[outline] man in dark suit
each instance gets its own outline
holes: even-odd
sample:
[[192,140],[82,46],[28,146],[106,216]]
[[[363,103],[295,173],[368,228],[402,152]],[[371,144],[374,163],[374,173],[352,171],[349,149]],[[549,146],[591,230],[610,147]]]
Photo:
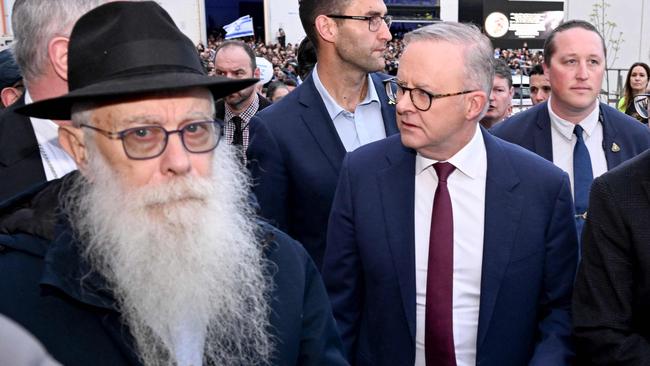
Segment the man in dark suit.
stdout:
[[494,73],[490,61],[493,49],[489,41],[476,27],[443,21],[414,31],[405,36],[406,45],[395,82],[397,118],[401,134],[363,147],[347,155],[344,161],[329,222],[326,252],[322,271],[349,362],[358,365],[569,365],[572,353],[571,339],[570,299],[577,260],[577,241],[568,176],[552,164],[519,147],[494,137],[477,125],[486,110]]
[[[216,104],[216,117],[224,121],[224,135],[228,143],[241,146],[244,153],[248,145],[249,139],[249,123],[252,117],[259,111],[269,106],[271,102],[257,93],[255,85],[249,87],[220,99]],[[230,40],[223,43],[216,49],[214,62],[216,75],[238,79],[260,77],[260,71],[256,64],[255,54],[247,44],[241,41]]]
[[576,280],[573,298],[574,329],[578,359],[581,365],[646,365],[650,359],[650,270],[650,161],[650,151],[647,151],[594,180],[590,197],[590,209],[583,234],[582,258]]
[[341,164],[346,151],[351,151],[362,145],[396,133],[394,105],[388,105],[382,81],[389,76],[373,72],[383,69],[385,63],[383,53],[387,42],[391,37],[386,7],[382,0],[357,0],[346,2],[346,7],[338,8],[338,1],[306,0],[300,2],[300,17],[307,35],[316,48],[318,62],[310,77],[285,98],[256,115],[251,122],[252,139],[247,153],[254,182],[254,190],[261,208],[261,214],[303,244],[318,266],[321,264],[324,250],[327,221]]
[[74,162],[64,151],[59,144],[57,138],[58,125],[64,122],[25,117],[14,112],[16,108],[28,103],[58,96],[67,92],[67,37],[75,21],[83,14],[107,0],[64,0],[63,3],[44,0],[17,0],[14,4],[12,12],[12,23],[15,39],[13,45],[14,56],[22,72],[26,88],[25,94],[10,108],[6,109],[0,116],[0,202],[35,184],[61,177],[70,171],[76,169]]
[[594,26],[587,21],[567,21],[556,28],[547,39],[544,48],[544,73],[548,76],[551,86],[551,96],[549,100],[510,118],[492,129],[494,135],[519,145],[547,159],[568,173],[572,182],[576,213],[576,223],[580,232],[586,216],[589,187],[592,179],[650,147],[650,131],[628,116],[598,101],[605,69],[606,51],[604,41]]
[[[318,271],[301,244],[256,217],[249,196],[250,183],[232,145],[221,143],[221,121],[214,121],[214,100],[256,83],[258,79],[233,79],[206,75],[193,43],[177,28],[169,15],[155,1],[137,2],[114,1],[99,7],[81,17],[72,31],[69,43],[69,94],[27,105],[18,112],[37,117],[73,120],[60,128],[61,145],[73,156],[80,169],[0,204],[0,312],[30,331],[57,360],[65,365],[346,365],[327,295]],[[141,72],[161,67],[157,72]]]

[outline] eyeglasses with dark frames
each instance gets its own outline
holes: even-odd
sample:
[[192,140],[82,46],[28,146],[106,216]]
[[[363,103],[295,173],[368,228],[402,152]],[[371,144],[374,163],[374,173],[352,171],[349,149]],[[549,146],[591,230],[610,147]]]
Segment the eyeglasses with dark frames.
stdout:
[[392,16],[388,15],[382,16],[378,15],[368,16],[361,16],[341,15],[331,14],[326,16],[335,19],[349,19],[367,21],[369,26],[369,31],[373,32],[377,32],[380,28],[382,23],[386,24],[389,29],[392,22]]
[[169,131],[160,126],[143,126],[131,128],[115,132],[108,131],[86,124],[81,124],[81,127],[87,128],[95,131],[110,139],[121,140],[125,154],[131,159],[136,160],[145,160],[155,158],[161,155],[166,148],[170,134],[178,133],[184,147],[188,152],[195,153],[205,153],[214,150],[217,146],[220,140],[222,133],[222,121],[200,121],[189,123],[177,130]]
[[394,77],[383,81],[385,86],[386,91],[390,103],[397,104],[407,91],[409,92],[410,98],[415,108],[421,111],[427,111],[431,106],[432,100],[437,99],[466,94],[477,91],[479,90],[466,90],[454,93],[438,94],[431,93],[419,88],[409,88],[404,85]]

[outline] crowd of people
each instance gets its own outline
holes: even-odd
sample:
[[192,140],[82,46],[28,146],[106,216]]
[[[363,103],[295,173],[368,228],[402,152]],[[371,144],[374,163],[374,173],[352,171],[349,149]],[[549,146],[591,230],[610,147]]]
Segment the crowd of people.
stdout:
[[[296,71],[299,64],[298,56],[299,50],[299,44],[288,43],[283,47],[279,42],[267,44],[252,37],[248,37],[243,40],[250,48],[254,50],[257,57],[262,57],[271,62],[274,69],[273,81],[288,82],[291,87],[297,82]],[[529,75],[533,67],[543,63],[543,52],[539,50],[533,52],[526,47],[519,49],[494,49],[495,58],[504,60],[513,74]],[[403,35],[395,35],[387,44],[384,52],[385,64],[384,73],[391,75],[396,75],[401,54],[404,48]],[[207,72],[214,74],[214,51],[224,40],[222,32],[214,31],[209,31],[207,46],[199,42],[197,49],[202,59]],[[309,42],[306,37],[303,42]]]
[[[628,74],[625,99],[616,109],[598,100],[605,71],[605,41],[587,20],[566,20],[549,33],[542,52],[495,50],[488,37],[473,25],[445,21],[418,28],[394,40],[386,5],[382,0],[301,0],[298,13],[307,37],[298,45],[210,38],[197,48],[156,1],[16,0],[11,16],[15,40],[12,52],[24,83],[8,72],[0,78],[21,94],[0,113],[0,364],[93,365],[417,365],[464,366],[645,364],[650,358],[650,284],[650,194],[650,129],[628,113],[647,118],[648,66],[635,63]],[[518,73],[530,74],[535,106],[511,116],[512,77]],[[256,58],[264,57],[278,70],[262,95]]]

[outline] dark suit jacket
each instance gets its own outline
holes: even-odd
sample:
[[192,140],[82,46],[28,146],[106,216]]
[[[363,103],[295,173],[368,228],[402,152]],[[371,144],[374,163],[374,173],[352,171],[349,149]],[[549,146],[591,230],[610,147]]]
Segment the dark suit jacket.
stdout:
[[[73,237],[68,222],[61,216],[56,215],[58,197],[61,189],[61,179],[46,183],[45,188],[26,193],[14,202],[8,202],[0,206],[0,313],[10,317],[31,332],[59,362],[65,365],[140,365],[134,351],[134,345],[128,329],[123,323],[113,295],[109,290],[103,277],[92,271],[79,254],[81,244]],[[268,224],[260,224],[260,237],[264,238],[265,258],[270,262],[268,268],[273,288],[270,296],[270,331],[275,345],[275,353],[269,365],[346,365],[328,299],[318,271],[301,245]],[[31,222],[20,217],[33,217]]]
[[[217,119],[224,120],[225,116],[225,103],[223,98],[218,100],[217,100],[215,104],[215,111],[216,117]],[[271,105],[272,104],[269,100],[258,94],[259,102],[258,108],[257,112],[258,112]]]
[[[608,170],[617,166],[626,160],[636,156],[650,147],[650,129],[637,121],[633,118],[622,113],[613,108],[601,103],[600,107],[603,117],[603,147],[606,157]],[[550,115],[548,111],[547,102],[543,102],[526,111],[518,113],[501,123],[493,127],[490,131],[496,136],[521,146],[543,157],[549,161],[553,161]],[[613,143],[619,147],[620,151],[612,151]]]
[[650,150],[594,180],[590,197],[590,209],[582,237],[582,258],[577,275],[573,300],[574,328],[579,359],[586,365],[650,365]]
[[[479,319],[477,329],[477,364],[485,366],[526,365],[567,365],[572,357],[570,307],[570,300],[577,259],[577,240],[568,175],[550,163],[519,147],[496,138],[483,130],[487,159],[486,200]],[[353,365],[413,365],[415,360],[416,308],[414,221],[415,151],[402,146],[399,135],[363,147],[346,155],[329,222],[327,246],[322,272],[346,352]]]
[[15,109],[24,105],[24,94],[18,101],[0,113],[0,202],[36,184],[45,182],[46,178],[42,163],[37,141],[32,125],[28,117],[15,113]]
[[[248,149],[248,159],[254,182],[254,191],[259,202],[262,216],[303,244],[319,268],[324,251],[327,222],[341,164],[346,151],[342,143],[311,77],[307,77],[306,81],[284,98],[258,114],[251,120],[250,127],[251,138]],[[394,104],[389,106],[382,80],[389,76],[381,74],[372,74],[371,76],[382,104],[382,115],[387,136],[397,133]]]

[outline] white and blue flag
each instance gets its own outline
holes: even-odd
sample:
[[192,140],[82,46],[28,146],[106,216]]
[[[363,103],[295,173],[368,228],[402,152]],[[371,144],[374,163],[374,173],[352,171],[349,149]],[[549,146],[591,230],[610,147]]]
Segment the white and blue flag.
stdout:
[[225,40],[249,36],[254,36],[253,23],[253,19],[248,14],[223,27],[226,32]]

